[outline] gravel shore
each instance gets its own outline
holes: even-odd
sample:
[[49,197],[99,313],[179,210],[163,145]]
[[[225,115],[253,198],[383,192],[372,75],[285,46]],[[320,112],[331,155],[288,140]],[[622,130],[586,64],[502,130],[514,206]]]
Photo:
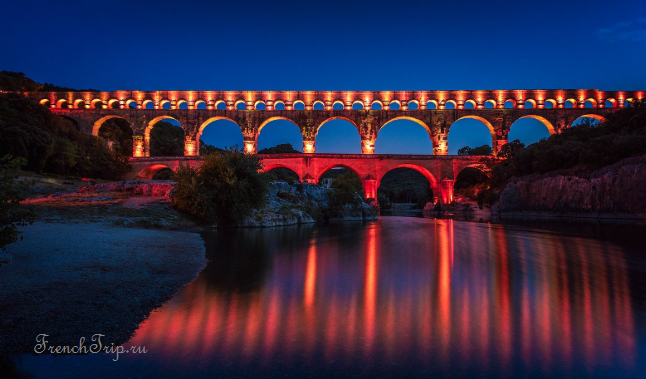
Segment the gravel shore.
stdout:
[[81,336],[88,341],[93,334],[101,333],[105,343],[124,344],[147,316],[198,274],[206,264],[204,242],[199,233],[199,228],[170,208],[168,204],[158,199],[121,198],[114,201],[98,203],[42,203],[28,206],[35,210],[38,219],[33,225],[23,228],[23,239],[7,247],[11,263],[0,266],[0,305],[0,354],[33,353],[37,334],[46,333],[52,345],[78,346]]

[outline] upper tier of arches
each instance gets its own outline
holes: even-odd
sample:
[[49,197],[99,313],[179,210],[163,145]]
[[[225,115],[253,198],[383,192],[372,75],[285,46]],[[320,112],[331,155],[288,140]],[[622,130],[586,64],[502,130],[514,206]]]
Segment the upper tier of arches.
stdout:
[[511,108],[591,108],[624,107],[635,101],[639,101],[645,98],[646,91],[602,91],[594,89],[556,89],[552,90],[494,90],[472,91],[125,91],[103,92],[26,92],[25,95],[51,108],[102,109],[132,108],[145,109],[199,109],[258,110],[331,110],[336,109],[355,110],[472,109]]

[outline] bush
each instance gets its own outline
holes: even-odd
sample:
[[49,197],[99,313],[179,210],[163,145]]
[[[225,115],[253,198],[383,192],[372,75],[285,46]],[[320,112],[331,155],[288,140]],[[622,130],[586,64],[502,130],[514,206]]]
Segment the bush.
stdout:
[[20,207],[20,201],[24,199],[21,195],[23,189],[21,185],[17,184],[11,170],[19,168],[20,164],[20,160],[7,155],[0,159],[0,252],[4,252],[7,245],[16,241],[20,235],[20,231],[16,228],[19,226],[24,226],[32,223],[34,217],[32,213]]
[[363,186],[361,180],[357,174],[353,172],[347,172],[335,178],[331,185],[332,189],[329,195],[329,207],[333,210],[341,210],[346,205],[350,205],[354,207],[358,207],[363,199]]
[[268,175],[260,171],[262,167],[260,159],[252,155],[245,154],[235,148],[223,152],[205,156],[204,161],[198,169],[182,166],[175,173],[173,178],[176,182],[174,198],[174,205],[179,209],[187,212],[197,217],[203,221],[211,223],[215,222],[219,225],[235,225],[244,219],[254,209],[262,207],[265,203],[268,190]]

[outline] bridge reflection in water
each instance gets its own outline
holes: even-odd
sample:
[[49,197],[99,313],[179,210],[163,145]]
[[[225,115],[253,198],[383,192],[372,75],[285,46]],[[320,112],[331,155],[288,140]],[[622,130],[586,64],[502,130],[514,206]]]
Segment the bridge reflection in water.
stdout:
[[214,232],[206,241],[210,263],[198,278],[143,322],[130,344],[145,345],[152,354],[137,359],[171,360],[185,372],[210,367],[251,370],[308,370],[320,375],[323,371],[338,369],[346,373],[392,372],[411,377],[425,373],[555,376],[577,373],[630,373],[636,366],[637,341],[634,311],[623,248],[611,242],[496,225],[409,218],[385,218],[376,223],[323,228],[299,228]]

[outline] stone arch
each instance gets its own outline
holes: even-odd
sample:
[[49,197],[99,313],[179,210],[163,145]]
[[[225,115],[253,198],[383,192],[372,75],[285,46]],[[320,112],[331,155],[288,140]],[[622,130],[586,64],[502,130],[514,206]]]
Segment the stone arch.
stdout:
[[[305,110],[306,108],[306,107],[305,103],[301,100],[295,100],[297,101],[293,102],[293,106],[292,104],[294,110]],[[302,106],[302,109],[297,109],[297,105],[297,104],[301,106],[298,106],[298,107]]]
[[[478,121],[486,127],[491,137],[491,145],[492,149],[495,149],[497,136],[494,128],[492,124],[486,119],[482,117],[474,115],[468,115],[460,118],[454,121],[448,129],[446,133],[446,137],[447,139],[444,145],[448,153],[449,148],[454,148],[456,144],[456,137],[455,133],[461,134],[459,131],[454,132],[452,140],[454,141],[451,144],[451,131],[459,129],[454,129],[454,125],[460,121],[470,119]],[[471,147],[477,147],[476,145]]]
[[59,99],[56,103],[56,108],[63,109],[69,108],[69,105],[66,99]]
[[[383,108],[383,103],[379,100],[374,100],[371,104],[371,110],[382,110]],[[375,107],[375,105],[378,105],[378,108]]]
[[326,119],[317,126],[315,136],[316,136],[323,125],[330,121],[339,119],[342,120],[346,121],[352,124],[357,130],[359,133],[359,127],[351,120],[345,117],[337,116],[333,117],[331,117]]
[[435,100],[429,100],[426,105],[426,109],[429,110],[433,110],[438,109],[438,102]]
[[144,132],[144,138],[149,140],[150,136],[150,131],[153,129],[154,125],[160,121],[167,119],[171,119],[179,123],[180,123],[180,128],[184,129],[180,122],[179,121],[176,117],[166,115],[162,115],[162,116],[155,117],[155,118],[148,122]]
[[570,99],[565,100],[563,104],[565,109],[566,107],[567,109],[567,104],[571,104],[571,108],[577,108],[577,101],[574,99],[570,98]]
[[350,165],[346,164],[339,163],[335,163],[328,165],[324,168],[315,174],[315,183],[319,183],[321,176],[328,171],[335,168],[344,168],[353,172],[360,178],[363,179],[361,173],[355,168]]
[[[138,108],[138,104],[137,104],[136,100],[132,99],[129,99],[125,101],[125,107],[128,108],[136,109]],[[131,105],[135,104],[134,105],[134,106]]]
[[[476,104],[475,100],[471,99],[469,99],[464,102],[465,109],[475,109],[477,108],[477,104]],[[467,108],[467,104],[469,104],[473,107],[471,108]]]
[[[537,104],[535,100],[533,99],[526,99],[525,101],[524,108],[529,109],[533,109],[537,108]],[[531,107],[528,107],[528,102],[530,106],[531,104]]]
[[[511,98],[508,99],[507,98],[503,104],[505,109],[506,108],[515,108],[517,107],[517,103],[515,99]],[[512,104],[511,105],[511,107],[507,107],[508,103]]]
[[325,110],[325,106],[324,102],[320,100],[315,100],[312,106],[313,111],[314,110]]
[[[178,99],[176,103],[176,108],[179,109],[188,109],[188,103],[187,101],[183,99]],[[186,108],[182,108],[182,105],[186,106],[184,107]]]
[[[495,100],[493,99],[487,99],[484,104],[484,107],[487,109],[495,109],[497,106],[497,104]],[[491,107],[489,108],[486,107],[489,105],[491,105]]]
[[51,106],[50,100],[46,98],[40,100],[39,103],[40,104],[48,108],[52,107]]
[[281,116],[275,116],[267,119],[262,122],[258,128],[258,135],[259,135],[264,127],[271,122],[278,120],[285,120],[290,122],[297,126],[300,131],[300,127],[294,120]]
[[[164,99],[159,102],[159,109],[163,109],[170,110],[172,107],[171,101],[167,99]],[[166,107],[167,106],[169,107]]]
[[[197,131],[197,135],[196,137],[198,142],[199,142],[199,138],[201,135],[204,129],[210,124],[216,121],[221,120],[225,120],[230,121],[234,123],[239,126],[235,121],[227,117],[217,116],[216,117],[212,117],[203,122],[199,127]],[[242,134],[242,129],[241,132]]]
[[[457,109],[457,102],[454,100],[450,99],[445,102],[444,107],[446,109]],[[449,108],[449,103],[452,106],[450,107]]]
[[413,117],[405,116],[401,116],[399,117],[393,118],[389,120],[385,123],[379,127],[379,130],[383,129],[385,126],[394,121],[401,120],[407,120],[412,121],[425,128],[429,134],[430,137],[432,137],[432,133],[431,129],[427,124],[420,120]]
[[117,118],[119,118],[125,120],[130,126],[132,130],[132,125],[130,125],[130,121],[125,118],[121,116],[113,115],[108,115],[103,117],[102,117],[97,120],[93,123],[92,131],[92,135],[94,136],[98,136],[100,128],[104,122],[110,119]]
[[[266,103],[262,100],[257,100],[254,104],[254,109],[257,110],[266,110]],[[258,107],[261,106],[261,108]]]
[[[74,99],[73,107],[76,109],[86,109],[86,104],[84,99],[76,99],[75,101]],[[82,107],[81,105],[82,103]]]
[[510,125],[510,130],[511,128],[516,121],[523,119],[529,118],[534,119],[542,123],[547,129],[551,136],[552,135],[556,133],[556,131],[553,125],[553,124],[546,119],[540,116],[534,115],[528,115],[519,118],[513,121],[511,127]]
[[346,109],[345,108],[345,104],[340,100],[335,100],[332,105],[332,109],[335,110],[335,107],[338,103],[341,107],[340,110]]
[[408,168],[417,171],[423,175],[427,179],[430,184],[431,188],[435,191],[438,187],[438,182],[435,176],[431,173],[429,169],[423,166],[416,164],[412,164],[404,163],[390,167],[377,178],[377,188],[379,187],[384,176],[389,172],[396,169],[401,168]]
[[301,176],[298,172],[296,166],[292,167],[290,165],[282,163],[272,163],[274,164],[263,165],[263,169],[265,173],[269,173],[272,170],[279,168],[284,168],[289,170],[295,174],[298,178],[299,182],[303,182],[303,180]]
[[284,101],[280,100],[276,100],[274,103],[274,110],[284,110],[286,109],[286,105],[285,105]]
[[155,174],[159,171],[163,169],[169,169],[171,168],[166,165],[160,164],[153,164],[146,167],[139,171],[137,175],[137,179],[142,180],[151,180]]
[[[584,105],[585,108],[597,108],[598,106],[598,104],[596,100],[592,98],[587,98]],[[588,105],[589,104],[592,106],[588,107]]]
[[[604,105],[605,108],[613,108],[617,107],[617,103],[616,99],[613,98],[609,98],[605,100]],[[612,106],[608,106],[609,103]]]
[[490,122],[486,119],[482,117],[473,115],[468,115],[460,118],[456,120],[455,121],[454,123],[461,120],[466,119],[474,119],[479,121],[483,123],[488,129],[490,133],[494,139],[495,141],[496,133],[494,129],[494,128]]
[[[234,104],[234,109],[237,110],[247,110],[246,102],[243,100],[237,100]],[[238,108],[241,104],[243,107]]]
[[[557,103],[555,99],[546,99],[545,102],[545,108],[555,108],[557,107]],[[547,104],[550,104],[551,106],[552,107],[548,107]]]
[[600,115],[594,114],[586,114],[578,117],[570,123],[567,127],[569,128],[573,126],[576,122],[584,118],[590,118],[595,120],[601,123],[605,122],[607,119],[604,117]]
[[[410,110],[418,110],[419,108],[419,104],[418,100],[412,99],[414,100],[409,100],[407,105],[407,109]],[[411,105],[415,106],[411,109]]]
[[[399,100],[395,99],[394,99],[389,102],[388,107],[389,110],[401,110],[401,103]],[[397,108],[395,109],[393,109],[393,104],[395,104]]]
[[110,109],[119,109],[120,107],[120,103],[118,99],[111,99],[107,102],[109,110]]
[[364,108],[364,103],[359,100],[355,100],[352,104],[352,109],[355,110],[363,110]]
[[101,99],[93,99],[91,102],[91,108],[94,109],[103,109],[105,104],[103,102]]
[[[142,103],[142,108],[145,109],[154,109],[154,104],[153,100],[148,99],[144,99]],[[152,104],[153,106],[152,108],[148,108],[148,104],[149,105]]]

